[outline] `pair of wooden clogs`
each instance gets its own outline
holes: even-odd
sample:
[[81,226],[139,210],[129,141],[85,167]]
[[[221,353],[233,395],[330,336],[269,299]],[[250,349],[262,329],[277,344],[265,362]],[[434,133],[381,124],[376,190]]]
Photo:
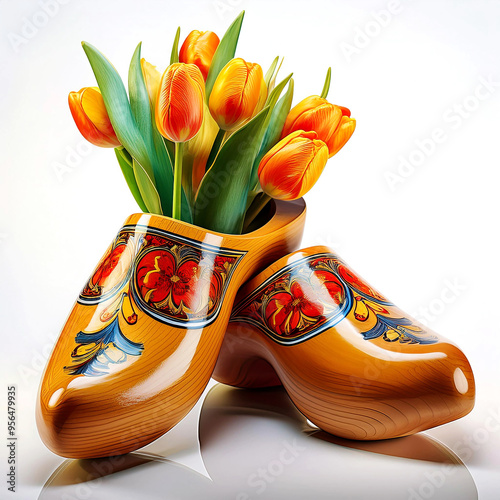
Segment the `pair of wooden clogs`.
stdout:
[[283,385],[297,408],[319,428],[343,438],[367,440],[403,436],[454,420],[472,411],[476,386],[469,363],[459,348],[415,322],[355,274],[346,264],[326,247],[313,247],[291,253],[300,243],[305,217],[305,203],[301,200],[294,202],[272,202],[266,221],[257,230],[243,235],[218,234],[169,218],[147,214],[130,216],[81,292],[44,371],[37,406],[37,422],[41,438],[52,451],[65,457],[86,458],[124,454],[150,443],[178,423],[196,403],[210,379],[240,387],[258,388]]

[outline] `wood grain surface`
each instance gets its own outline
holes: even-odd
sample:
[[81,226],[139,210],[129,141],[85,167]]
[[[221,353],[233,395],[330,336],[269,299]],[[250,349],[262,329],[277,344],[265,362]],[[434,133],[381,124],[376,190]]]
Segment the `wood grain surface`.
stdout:
[[238,294],[213,377],[220,382],[239,387],[255,388],[283,385],[296,406],[307,418],[324,431],[347,439],[372,440],[404,436],[455,420],[469,413],[474,406],[475,386],[473,374],[467,358],[458,347],[408,316],[358,276],[327,247],[313,247],[290,254],[274,263],[245,285]]
[[272,203],[268,222],[255,231],[240,236],[220,234],[165,217],[146,214],[132,215],[97,267],[72,310],[52,353],[42,378],[36,412],[38,429],[44,443],[54,452],[65,457],[86,458],[116,455],[136,450],[161,436],[182,419],[196,403],[209,380],[215,365],[237,291],[242,284],[259,270],[297,247],[302,236],[305,217],[304,201]]

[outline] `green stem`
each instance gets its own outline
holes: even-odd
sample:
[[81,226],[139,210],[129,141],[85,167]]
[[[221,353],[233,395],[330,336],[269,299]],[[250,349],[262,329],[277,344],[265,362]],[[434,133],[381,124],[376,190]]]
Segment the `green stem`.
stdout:
[[175,219],[181,220],[181,205],[182,183],[182,162],[184,143],[179,142],[175,144],[175,153],[174,174],[173,197],[172,217]]

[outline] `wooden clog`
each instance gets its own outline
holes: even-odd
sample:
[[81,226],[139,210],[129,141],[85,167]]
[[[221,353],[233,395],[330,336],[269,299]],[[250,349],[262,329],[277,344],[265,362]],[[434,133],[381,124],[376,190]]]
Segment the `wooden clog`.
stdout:
[[468,360],[459,348],[408,316],[358,276],[328,248],[316,246],[296,252],[282,258],[255,277],[239,291],[213,377],[220,382],[239,387],[267,387],[282,384],[297,407],[307,418],[323,430],[344,438],[363,440],[383,439],[407,435],[455,420],[469,413],[474,406],[475,390],[474,378]]
[[130,216],[83,289],[61,333],[43,375],[37,405],[37,425],[44,443],[54,452],[65,457],[86,458],[123,454],[142,447],[162,435],[183,418],[199,398],[213,371],[237,291],[244,281],[277,258],[298,247],[302,233],[305,217],[305,203],[300,200],[294,202],[277,202],[272,204],[267,222],[253,232],[242,235],[224,235],[162,216],[139,214]]

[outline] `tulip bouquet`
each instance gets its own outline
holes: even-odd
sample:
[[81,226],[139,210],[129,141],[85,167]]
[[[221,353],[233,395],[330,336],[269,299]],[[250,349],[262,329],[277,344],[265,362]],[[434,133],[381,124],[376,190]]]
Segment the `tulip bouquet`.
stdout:
[[219,232],[238,234],[249,229],[271,198],[294,200],[305,194],[316,182],[329,159],[345,145],[355,129],[355,122],[347,108],[327,102],[331,71],[328,70],[322,94],[308,97],[292,108],[293,80],[291,74],[277,84],[278,56],[264,75],[260,65],[234,57],[244,15],[242,11],[221,39],[213,32],[191,31],[179,50],[180,28],[176,34],[168,66],[162,75],[154,66],[141,57],[141,44],[135,49],[128,75],[128,95],[122,80],[113,66],[95,47],[84,42],[83,47],[93,69],[99,87],[87,87],[69,94],[69,105],[77,127],[86,139],[97,146],[114,148],[118,162],[132,194],[142,211],[168,216]]

